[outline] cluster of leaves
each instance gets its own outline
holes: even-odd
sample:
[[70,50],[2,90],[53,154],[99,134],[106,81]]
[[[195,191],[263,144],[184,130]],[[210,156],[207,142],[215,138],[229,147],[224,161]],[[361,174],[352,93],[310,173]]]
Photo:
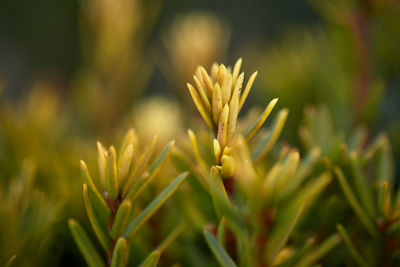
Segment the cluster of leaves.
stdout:
[[[98,151],[99,178],[96,185],[89,172],[85,163],[81,160],[81,169],[84,182],[83,187],[83,193],[86,210],[92,227],[99,241],[107,255],[108,266],[126,266],[129,253],[129,241],[143,225],[172,195],[187,177],[187,173],[180,174],[156,197],[138,214],[135,214],[133,205],[141,194],[156,176],[174,144],[174,140],[169,143],[155,160],[150,165],[150,160],[155,148],[157,136],[153,137],[146,145],[140,154],[138,150],[138,139],[131,129],[127,134],[121,147],[122,152],[118,157],[115,149],[112,145],[107,151],[101,143],[97,143]],[[73,219],[69,219],[69,226],[72,234],[85,259],[89,266],[105,266],[103,259],[81,225]],[[156,266],[161,252],[156,250],[148,256],[141,266]]]

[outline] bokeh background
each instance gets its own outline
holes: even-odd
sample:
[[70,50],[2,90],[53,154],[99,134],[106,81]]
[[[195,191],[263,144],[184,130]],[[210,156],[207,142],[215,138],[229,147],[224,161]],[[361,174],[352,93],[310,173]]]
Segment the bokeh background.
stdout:
[[258,75],[245,110],[252,106],[263,108],[272,98],[279,97],[279,107],[289,107],[290,113],[282,138],[292,145],[304,149],[298,131],[304,119],[304,111],[313,106],[327,107],[336,129],[346,135],[362,124],[371,137],[383,132],[387,132],[398,167],[400,155],[400,4],[397,0],[269,1],[91,0],[27,1],[1,0],[0,5],[0,178],[0,265],[13,254],[23,252],[26,257],[17,259],[18,264],[77,266],[84,264],[66,228],[66,218],[73,216],[86,221],[82,203],[79,159],[83,158],[95,169],[95,143],[97,139],[109,145],[119,139],[128,128],[134,127],[141,138],[146,139],[158,132],[165,143],[183,134],[198,116],[186,88],[186,82],[192,82],[192,76],[198,64],[209,69],[214,60],[231,66],[239,57],[243,58],[243,69],[247,75],[258,69]]

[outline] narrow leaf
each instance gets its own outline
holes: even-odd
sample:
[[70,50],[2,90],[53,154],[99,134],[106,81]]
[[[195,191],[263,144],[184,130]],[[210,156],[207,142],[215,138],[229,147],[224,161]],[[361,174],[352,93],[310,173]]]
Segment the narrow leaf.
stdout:
[[212,123],[212,119],[210,115],[210,113],[208,113],[202,102],[202,101],[194,88],[191,84],[187,83],[187,86],[194,102],[200,114],[209,128],[213,130],[214,128],[214,124]]
[[237,79],[241,68],[242,62],[242,58],[239,58],[235,64],[232,72],[232,88],[234,88],[236,84]]
[[229,106],[230,111],[229,113],[227,134],[229,139],[232,139],[236,130],[237,120],[239,112],[239,102],[240,92],[243,80],[243,72],[239,77],[236,86],[233,91],[231,101],[230,99]]
[[136,199],[151,182],[157,175],[161,168],[163,164],[166,160],[175,143],[175,141],[170,141],[165,147],[157,158],[149,168],[149,173],[148,171],[147,175],[142,175],[135,183],[132,187],[129,193],[126,197],[126,199],[133,201]]
[[126,266],[128,253],[127,248],[127,243],[125,239],[126,238],[120,237],[117,241],[113,252],[111,264],[111,267],[122,267]]
[[353,151],[350,155],[350,162],[352,174],[354,178],[356,189],[360,199],[363,206],[367,212],[371,217],[374,216],[375,212],[372,195],[368,187],[366,179],[362,174],[360,164],[358,158],[358,157],[355,151]]
[[268,134],[262,139],[255,149],[253,153],[252,158],[258,161],[268,153],[276,142],[283,128],[288,114],[288,110],[287,109],[283,109],[278,113],[277,118],[274,123]]
[[209,96],[212,96],[213,86],[212,82],[206,70],[202,67],[200,67],[200,72],[201,70],[202,77],[204,84]]
[[224,107],[220,117],[218,128],[217,138],[220,144],[222,149],[227,145],[227,131],[229,111],[229,106],[226,104]]
[[124,200],[118,209],[112,227],[110,234],[110,237],[115,240],[117,237],[121,235],[128,221],[130,214],[132,205],[130,200]]
[[103,247],[107,250],[109,249],[109,240],[107,234],[107,230],[105,225],[102,225],[101,221],[95,213],[89,197],[88,192],[87,186],[85,183],[83,186],[83,191],[84,201],[88,217],[94,231],[99,240]]
[[316,263],[321,259],[335,247],[341,242],[341,237],[337,234],[333,234],[326,240],[317,248],[312,250],[311,252],[307,254],[298,262],[296,264],[297,267],[306,267],[311,266]]
[[220,115],[222,111],[223,108],[222,101],[221,89],[218,83],[216,83],[212,92],[212,113],[213,121],[216,125],[219,123]]
[[75,221],[76,220],[70,219],[69,218],[68,225],[69,223],[69,228],[76,243],[77,243],[78,247],[85,259],[87,264],[91,267],[105,267],[105,265],[101,257],[95,247],[90,240],[87,234],[80,224]]
[[377,237],[378,235],[376,228],[370,219],[361,207],[353,193],[348,183],[341,170],[337,167],[334,170],[338,179],[340,185],[350,205],[353,209],[366,229],[373,237]]
[[282,227],[282,225],[279,227],[278,225],[276,230],[272,232],[270,239],[267,245],[266,252],[265,256],[269,263],[273,263],[275,261],[276,257],[283,247],[284,247],[299,219],[305,205],[301,205],[297,209],[286,217],[286,221],[290,222]]
[[200,153],[196,136],[193,131],[189,129],[188,131],[188,135],[191,142],[194,154],[198,162],[203,168],[207,169],[207,166],[202,157]]
[[100,142],[97,142],[98,156],[98,161],[99,173],[101,185],[105,188],[106,170],[106,154],[107,154],[104,148]]
[[108,217],[109,213],[110,215],[110,210],[107,204],[104,199],[99,192],[94,184],[86,165],[84,161],[81,160],[80,164],[81,166],[81,171],[85,185],[86,183],[92,196],[92,199],[94,203],[94,206],[100,210],[100,214],[104,217]]
[[107,169],[106,184],[108,193],[111,199],[111,200],[115,200],[118,196],[119,191],[118,187],[117,174],[116,157],[116,153],[115,148],[111,146],[108,153],[107,160]]
[[129,172],[133,157],[133,144],[129,144],[123,153],[121,157],[118,162],[118,180],[119,184],[123,184],[125,179],[127,176]]
[[156,267],[158,264],[160,257],[160,251],[159,251],[155,250],[157,251],[152,252],[144,261],[140,266],[141,267]]
[[225,228],[226,221],[224,217],[222,217],[218,226],[217,233],[218,242],[224,247],[224,245],[226,241],[226,226]]
[[193,77],[195,81],[196,86],[200,94],[200,96],[208,112],[211,112],[211,105],[210,100],[209,100],[206,92],[198,78],[195,76],[193,76]]
[[209,230],[204,229],[203,232],[204,235],[207,243],[212,252],[221,266],[226,267],[235,267],[236,265],[233,260],[232,260],[228,254],[218,242],[213,235],[213,234],[208,231]]
[[124,237],[127,237],[131,235],[134,235],[145,222],[166,202],[179,187],[183,182],[186,178],[189,172],[187,172],[181,174],[170,183],[167,188],[162,191],[139,215],[128,225],[123,234]]
[[132,190],[131,188],[134,182],[141,176],[145,169],[154,151],[156,143],[158,139],[158,135],[155,135],[146,145],[144,148],[142,153],[137,161],[134,165],[133,169],[128,178],[127,182],[124,187],[123,195],[126,196],[129,191]]
[[360,267],[365,267],[369,266],[368,262],[362,257],[353,243],[347,232],[344,227],[340,224],[338,224],[337,227],[338,230],[350,253],[353,258],[357,263]]
[[278,100],[278,98],[276,98],[271,101],[270,102],[254,124],[248,129],[244,135],[245,137],[245,141],[248,142],[251,140],[251,139],[262,126],[266,120],[276,104]]
[[239,111],[241,110],[246,100],[251,88],[256,77],[258,72],[256,70],[250,77],[244,90],[242,95],[241,96],[239,104]]

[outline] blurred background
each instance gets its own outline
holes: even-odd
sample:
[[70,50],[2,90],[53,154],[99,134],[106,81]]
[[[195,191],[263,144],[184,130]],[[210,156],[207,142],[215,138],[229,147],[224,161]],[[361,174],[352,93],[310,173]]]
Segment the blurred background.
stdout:
[[185,87],[199,64],[209,69],[214,61],[232,66],[239,57],[243,57],[243,67],[246,77],[258,69],[258,74],[244,112],[252,106],[263,108],[272,98],[279,97],[279,107],[289,107],[290,113],[282,138],[302,151],[304,147],[299,136],[299,128],[304,120],[304,110],[312,106],[327,107],[336,129],[346,135],[360,126],[366,127],[371,138],[382,132],[387,132],[398,167],[400,155],[400,2],[396,0],[272,1],[255,1],[103,0],[49,0],[27,1],[1,0],[0,5],[0,251],[0,266],[12,255],[23,252],[26,258],[17,258],[17,264],[79,266],[83,262],[67,230],[66,218],[72,216],[87,222],[82,203],[79,159],[85,159],[94,170],[96,157],[95,144],[97,139],[111,146],[128,128],[134,127],[142,141],[157,133],[163,138],[160,146],[186,132],[192,117],[199,118]]

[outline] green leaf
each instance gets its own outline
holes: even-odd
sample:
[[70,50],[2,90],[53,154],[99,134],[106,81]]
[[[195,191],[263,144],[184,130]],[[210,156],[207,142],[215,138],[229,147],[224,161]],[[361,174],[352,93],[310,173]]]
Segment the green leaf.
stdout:
[[127,243],[125,238],[121,237],[117,240],[117,241],[113,252],[111,264],[111,267],[122,267],[126,266],[128,254]]
[[118,196],[118,186],[117,175],[116,158],[116,154],[115,147],[111,146],[108,153],[107,160],[107,168],[106,185],[108,193],[111,199],[111,200],[115,200]]
[[225,217],[226,221],[231,228],[236,234],[240,234],[242,231],[242,226],[241,226],[237,210],[232,206],[225,190],[219,170],[216,166],[212,166],[210,171],[209,184],[210,182],[209,191],[210,189],[215,210],[219,218]]
[[120,236],[124,229],[129,218],[132,205],[130,200],[125,200],[120,206],[117,211],[114,222],[111,229],[110,236],[112,239],[116,239],[119,235]]
[[283,128],[288,115],[288,111],[287,109],[283,109],[278,113],[277,117],[274,122],[272,128],[268,130],[268,132],[264,138],[257,145],[254,150],[252,154],[252,158],[256,161],[260,160],[263,157],[271,150],[273,146],[276,142]]
[[100,142],[97,142],[98,156],[98,160],[99,174],[102,187],[105,188],[106,170],[106,165],[107,165],[106,161],[106,157],[107,153],[105,150],[105,149]]
[[369,215],[372,217],[374,216],[375,212],[372,195],[368,187],[366,178],[363,176],[358,158],[356,152],[351,152],[350,157],[351,170],[354,178],[356,189],[362,204]]
[[140,266],[141,267],[156,267],[158,264],[160,257],[160,251],[156,250],[157,251],[152,252],[144,261]]
[[128,237],[130,235],[134,235],[145,222],[161,207],[161,205],[165,203],[172,195],[176,191],[186,178],[189,172],[186,172],[181,174],[170,183],[167,188],[162,191],[139,215],[128,225],[123,234],[124,237]]
[[218,241],[224,248],[224,245],[226,241],[226,229],[225,225],[226,221],[224,217],[222,217],[218,226],[217,233]]
[[89,197],[88,192],[87,186],[85,183],[83,186],[83,191],[84,201],[87,213],[91,224],[94,231],[100,242],[107,252],[110,246],[108,237],[107,232],[107,227],[106,225],[102,225],[101,221],[95,213]]
[[317,262],[321,259],[335,247],[341,242],[341,237],[337,234],[333,234],[327,239],[318,247],[314,249],[303,257],[300,261],[296,263],[296,267],[306,267],[311,266]]
[[371,235],[373,237],[377,237],[378,233],[376,228],[369,217],[367,215],[359,204],[350,187],[340,168],[336,167],[334,170],[338,179],[340,185],[350,205],[353,209],[359,218],[366,229]]
[[143,173],[154,151],[156,143],[158,139],[157,135],[152,138],[152,140],[147,143],[143,150],[143,152],[137,161],[134,165],[132,172],[129,175],[123,190],[123,195],[125,196],[130,192],[131,188],[134,183]]
[[274,262],[276,257],[287,242],[294,228],[298,222],[301,215],[303,211],[304,205],[301,205],[293,210],[287,211],[285,215],[281,221],[277,221],[275,229],[273,229],[266,248],[265,256],[268,262],[271,264]]
[[337,228],[342,238],[347,246],[349,251],[351,255],[360,267],[365,267],[369,266],[368,262],[363,258],[356,248],[344,227],[340,224],[339,225],[338,223]]
[[118,162],[118,180],[120,184],[124,184],[123,183],[129,172],[130,167],[131,165],[134,152],[133,149],[133,144],[129,144],[120,158]]
[[204,235],[207,243],[212,252],[221,266],[226,267],[235,267],[236,265],[234,262],[220,244],[215,238],[212,233],[211,234],[208,230],[204,229],[203,232]]
[[129,199],[133,202],[143,191],[150,183],[156,176],[160,170],[163,164],[166,160],[168,157],[169,153],[176,142],[174,141],[169,142],[166,146],[155,161],[153,163],[150,167],[148,173],[145,174],[147,175],[142,175],[140,178],[136,180],[131,189],[125,199]]
[[244,134],[246,142],[249,142],[251,139],[257,132],[262,126],[266,120],[269,116],[271,112],[279,99],[276,98],[271,101],[270,102],[254,124],[250,126],[248,130]]
[[282,190],[281,195],[282,198],[288,196],[298,188],[304,180],[312,171],[317,161],[320,157],[321,153],[321,148],[320,150],[317,146],[311,150],[301,162],[294,177],[290,180]]
[[80,163],[82,176],[85,184],[87,184],[90,193],[91,199],[92,199],[94,203],[94,207],[98,209],[100,213],[103,218],[108,218],[111,212],[107,204],[104,199],[99,192],[94,184],[86,165],[84,161],[81,160]]
[[87,263],[90,267],[105,267],[105,265],[101,257],[95,247],[90,240],[84,229],[83,229],[79,223],[72,219],[69,219],[68,224],[69,224],[69,228],[76,243],[77,243],[78,247],[85,259]]

